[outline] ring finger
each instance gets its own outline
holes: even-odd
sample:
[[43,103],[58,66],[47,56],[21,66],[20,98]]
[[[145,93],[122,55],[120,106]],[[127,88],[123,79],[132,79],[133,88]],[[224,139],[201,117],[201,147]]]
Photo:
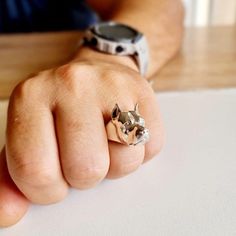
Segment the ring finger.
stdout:
[[[142,163],[144,159],[144,145],[135,145],[137,146],[129,145],[125,145],[117,142],[111,141],[109,141],[110,166],[107,176],[107,178],[116,178],[124,176],[136,170]],[[111,133],[115,126],[114,127],[112,123],[109,123],[110,127],[107,129],[108,135]],[[116,134],[116,130],[113,130],[114,134]],[[128,109],[131,110],[133,109]]]

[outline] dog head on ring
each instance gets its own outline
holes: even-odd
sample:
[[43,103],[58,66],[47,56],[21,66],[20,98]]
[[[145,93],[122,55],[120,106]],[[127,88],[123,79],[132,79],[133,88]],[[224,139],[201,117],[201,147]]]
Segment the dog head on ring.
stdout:
[[145,127],[145,122],[143,118],[139,115],[138,106],[138,104],[135,105],[134,110],[130,111],[122,112],[117,104],[116,104],[112,112],[112,121],[119,127],[122,132],[123,133],[128,136],[132,134],[135,132],[136,139],[139,140],[147,131],[147,129]]

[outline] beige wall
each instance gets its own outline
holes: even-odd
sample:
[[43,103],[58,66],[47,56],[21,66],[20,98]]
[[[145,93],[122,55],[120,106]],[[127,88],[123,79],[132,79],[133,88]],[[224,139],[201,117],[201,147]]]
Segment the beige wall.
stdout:
[[236,23],[236,0],[183,0],[184,3],[186,8],[186,18],[185,22],[186,26],[196,26],[217,25],[232,25]]

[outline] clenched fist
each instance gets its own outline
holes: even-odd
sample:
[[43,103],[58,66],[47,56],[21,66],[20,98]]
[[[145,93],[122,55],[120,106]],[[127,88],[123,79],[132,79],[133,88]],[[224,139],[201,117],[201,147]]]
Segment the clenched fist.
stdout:
[[[26,211],[28,205],[28,201],[40,204],[50,204],[60,201],[65,197],[70,186],[79,189],[85,189],[93,187],[105,178],[118,178],[126,175],[134,171],[144,162],[150,159],[160,151],[163,143],[163,131],[158,108],[154,94],[149,84],[136,70],[135,65],[130,58],[122,58],[109,55],[103,55],[85,47],[73,61],[60,67],[42,72],[20,83],[15,89],[11,96],[9,105],[5,148],[2,152],[0,166],[0,225],[5,226],[13,224],[21,218]],[[114,142],[108,141],[105,125],[111,120],[111,112],[116,102],[123,111],[133,110],[135,104],[139,103],[139,111],[145,121],[150,133],[150,140],[145,145],[129,146]]]

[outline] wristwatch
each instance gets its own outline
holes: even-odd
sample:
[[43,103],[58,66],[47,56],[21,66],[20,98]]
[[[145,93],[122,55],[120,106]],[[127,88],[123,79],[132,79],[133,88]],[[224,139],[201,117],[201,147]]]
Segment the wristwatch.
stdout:
[[147,42],[144,35],[133,28],[127,25],[115,22],[106,22],[98,23],[92,26],[85,32],[84,39],[84,43],[102,52],[115,55],[125,56],[130,55],[128,56],[133,56],[139,68],[141,76],[145,76],[148,66],[149,55]]

